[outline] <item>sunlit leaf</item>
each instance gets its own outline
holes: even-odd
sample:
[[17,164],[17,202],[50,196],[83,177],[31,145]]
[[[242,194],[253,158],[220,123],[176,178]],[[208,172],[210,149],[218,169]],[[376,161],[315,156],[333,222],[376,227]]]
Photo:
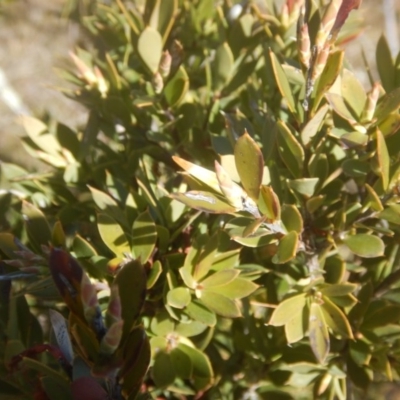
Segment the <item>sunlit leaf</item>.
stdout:
[[296,113],[295,103],[289,83],[286,74],[277,58],[275,54],[270,50],[270,57],[276,83],[282,96],[287,103],[288,107],[292,113]]
[[258,145],[250,136],[246,131],[236,142],[234,150],[235,160],[236,166],[243,186],[246,192],[254,201],[258,201],[263,175],[264,161],[262,153]]
[[332,302],[327,297],[323,297],[323,304],[321,305],[321,309],[324,316],[325,321],[329,328],[335,333],[340,335],[341,337],[346,338],[353,339],[353,336],[349,322],[346,317],[344,313]]
[[311,347],[315,356],[320,363],[323,364],[328,354],[330,346],[330,342],[329,335],[325,319],[320,305],[314,302],[310,305],[309,326],[309,338]]
[[225,213],[230,214],[234,213],[237,210],[228,203],[224,201],[224,199],[210,192],[196,191],[190,191],[185,193],[171,193],[170,197],[176,200],[180,201],[190,207],[204,212],[221,214]]
[[217,314],[229,318],[233,318],[240,317],[241,313],[239,308],[236,302],[218,293],[218,289],[214,289],[217,291],[206,290],[202,290],[200,299],[202,303]]
[[149,26],[144,29],[144,31],[140,35],[138,39],[137,46],[138,53],[144,63],[153,74],[157,71],[161,57],[163,44],[162,43],[162,38],[159,32],[155,29]]
[[277,125],[279,132],[278,137],[278,147],[279,153],[283,161],[289,170],[295,178],[300,178],[302,174],[302,171],[304,159],[304,150],[300,144],[291,132],[289,128],[280,120]]
[[167,293],[167,303],[172,307],[179,308],[177,309],[182,309],[186,307],[189,303],[191,300],[191,296],[188,288],[179,287],[171,290]]
[[281,264],[285,263],[289,261],[295,257],[297,251],[298,243],[298,235],[296,231],[291,231],[280,240],[278,245],[278,249],[272,260],[274,263]]
[[302,312],[303,309],[306,305],[306,294],[300,294],[291,297],[282,301],[274,311],[269,322],[270,325],[277,326],[281,326],[286,324],[298,314]]
[[378,237],[373,235],[365,234],[358,234],[356,235],[347,236],[344,240],[344,243],[349,247],[352,252],[361,257],[368,258],[378,257],[383,255],[385,246],[382,240]]
[[131,251],[131,248],[128,239],[123,230],[121,226],[111,217],[100,212],[97,216],[97,224],[101,238],[108,248],[116,255],[122,256],[129,255]]

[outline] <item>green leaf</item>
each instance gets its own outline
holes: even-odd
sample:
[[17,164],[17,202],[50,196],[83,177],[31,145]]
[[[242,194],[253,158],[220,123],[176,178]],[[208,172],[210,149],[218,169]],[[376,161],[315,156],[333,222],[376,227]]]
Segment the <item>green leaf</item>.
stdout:
[[229,318],[236,318],[242,316],[239,308],[235,301],[228,298],[214,291],[208,290],[202,290],[200,297],[201,302],[217,314],[224,317]]
[[184,379],[191,379],[193,372],[193,368],[192,361],[189,355],[187,355],[181,348],[177,347],[170,352],[170,357],[172,364],[173,368],[176,372],[177,376]]
[[221,191],[218,179],[216,173],[213,172],[207,169],[176,156],[173,156],[172,159],[176,163],[190,175],[203,184],[209,187],[214,191],[219,194],[223,194]]
[[346,364],[348,376],[353,384],[357,387],[363,390],[367,387],[372,379],[372,370],[370,373],[367,367],[358,365],[353,361],[352,357],[348,356],[347,359],[347,364]]
[[211,382],[214,375],[210,361],[205,353],[199,350],[182,343],[180,343],[177,347],[190,357],[192,363],[193,369],[193,377],[195,388],[199,391],[204,388],[208,386]]
[[235,160],[236,167],[241,180],[242,185],[250,198],[257,202],[259,198],[260,188],[263,176],[264,160],[260,148],[246,131],[236,142],[234,150]]
[[239,277],[223,286],[219,286],[217,290],[219,294],[220,294],[232,300],[236,299],[240,299],[248,296],[256,290],[259,286],[252,282],[246,279]]
[[305,335],[307,330],[306,321],[307,308],[303,307],[301,311],[295,314],[293,318],[284,325],[285,333],[287,341],[289,344],[297,342],[301,340]]
[[349,105],[352,110],[357,117],[357,121],[360,118],[363,112],[367,98],[367,96],[364,89],[353,73],[346,69],[344,69],[342,74],[341,85],[341,92],[345,102]]
[[114,281],[118,287],[122,309],[121,314],[122,318],[124,321],[124,330],[123,337],[125,337],[129,332],[139,316],[145,300],[146,292],[146,275],[142,265],[138,260],[133,260],[124,265],[117,275]]
[[175,381],[176,377],[176,373],[170,355],[163,351],[158,351],[155,356],[153,366],[151,371],[153,379],[158,388],[162,388],[166,387],[170,385]]
[[171,193],[170,197],[183,203],[190,207],[204,212],[220,214],[232,214],[236,212],[236,209],[229,204],[225,202],[222,198],[213,194],[209,192],[201,191],[191,191],[184,193]]
[[125,215],[116,201],[110,195],[92,187],[88,186],[89,189],[92,195],[93,200],[98,208],[106,214],[110,215],[112,217],[122,226],[126,226],[126,219],[127,219]]
[[132,235],[133,241],[132,252],[136,258],[140,260],[142,264],[145,264],[150,258],[154,250],[156,244],[157,238],[157,232],[155,224],[148,210],[138,216],[133,225]]
[[156,3],[151,15],[150,24],[153,28],[158,30],[161,34],[163,38],[163,43],[165,43],[175,20],[175,15],[177,11],[177,7],[178,5],[177,0],[158,0]]
[[182,309],[186,307],[190,302],[191,300],[191,296],[188,288],[179,287],[171,290],[167,293],[167,302],[170,306],[175,308]]
[[187,321],[178,323],[175,326],[175,330],[173,331],[180,335],[186,337],[191,337],[196,336],[202,333],[208,328],[206,324],[196,321],[191,320],[189,323]]
[[150,362],[151,354],[149,341],[145,332],[144,328],[137,328],[130,332],[124,347],[124,363],[118,374],[123,380],[122,388],[124,392],[128,394],[129,398],[136,398],[136,394],[140,391],[142,381],[147,372]]
[[18,250],[18,245],[17,247],[16,240],[18,240],[11,233],[1,232],[0,233],[0,249],[8,258],[13,259],[15,256],[15,251]]
[[305,157],[303,148],[287,126],[282,121],[278,121],[277,125],[279,132],[277,136],[278,147],[279,153],[283,162],[295,178],[302,178],[303,164]]
[[376,63],[379,74],[381,81],[383,87],[387,93],[391,92],[395,87],[395,68],[388,42],[385,36],[382,34],[376,46]]
[[271,187],[262,184],[260,192],[260,196],[258,200],[258,206],[261,213],[269,219],[273,221],[280,220],[281,214],[281,209],[280,202],[278,197]]
[[381,98],[375,110],[374,116],[377,120],[377,124],[381,123],[385,119],[391,114],[399,109],[400,105],[400,86],[385,95]]
[[148,274],[147,281],[147,289],[151,289],[157,282],[162,272],[162,265],[160,261],[156,260],[151,267],[151,268]]
[[68,391],[69,387],[69,383],[65,377],[57,371],[42,363],[36,360],[24,356],[20,364],[21,366],[35,371],[41,374],[50,378],[57,383],[58,387]]
[[323,205],[325,204],[326,196],[324,195],[318,195],[320,196],[315,196],[307,200],[306,205],[307,211],[312,214],[317,210]]
[[211,268],[218,250],[219,239],[218,239],[217,235],[213,235],[207,242],[204,248],[198,258],[194,260],[187,257],[185,260],[185,266],[188,260],[192,266],[193,273],[193,277],[197,282],[203,279],[207,275]]
[[367,189],[368,195],[367,200],[370,208],[375,211],[383,211],[384,208],[380,199],[378,195],[372,187],[366,183],[365,184],[365,188]]
[[353,336],[350,325],[344,313],[332,302],[325,295],[323,298],[323,303],[321,307],[324,317],[326,323],[333,332],[339,335],[343,338],[353,339]]
[[361,147],[365,146],[368,142],[368,135],[364,133],[362,133],[358,131],[354,131],[347,133],[343,134],[340,138],[340,141],[344,143],[347,146],[351,148],[357,147]]
[[213,62],[213,79],[212,81],[214,90],[219,89],[227,83],[233,71],[234,58],[231,50],[227,42],[225,42],[218,47],[216,51],[215,58]]
[[287,181],[288,187],[301,195],[305,196],[306,198],[310,198],[314,193],[319,182],[319,178],[300,178],[302,179],[289,180]]
[[361,326],[363,330],[369,330],[380,327],[388,325],[395,323],[397,324],[400,317],[400,306],[396,305],[389,304],[383,301],[379,301],[375,302],[371,302],[367,310],[364,315],[363,314],[364,319]]
[[343,284],[324,285],[318,289],[324,295],[329,297],[332,296],[344,296],[353,292],[357,288],[357,284],[345,283],[341,283]]
[[293,113],[291,114],[296,114],[296,110],[295,103],[292,92],[286,74],[277,58],[275,54],[270,50],[269,52],[273,71],[276,83],[280,92],[282,96],[285,100],[289,109]]
[[[163,310],[155,315],[151,320],[150,329],[152,334],[162,337],[166,337],[171,334],[174,330],[175,323],[174,322],[171,318],[166,310]],[[152,347],[154,348],[153,344]]]
[[66,238],[62,225],[60,221],[56,221],[53,227],[52,234],[52,244],[57,247],[65,247],[66,239]]
[[162,53],[163,44],[161,35],[157,30],[149,26],[143,30],[138,39],[137,46],[137,50],[140,57],[152,74],[154,74],[157,72]]
[[81,258],[89,258],[97,255],[96,251],[90,243],[79,235],[76,235],[73,240],[72,248],[75,255],[78,259]]
[[350,159],[350,158],[345,160],[342,164],[342,168],[344,173],[348,176],[354,178],[365,178],[369,171],[370,173],[371,168],[368,162],[359,160],[360,159]]
[[22,205],[22,212],[27,229],[29,237],[32,243],[36,245],[39,251],[41,249],[41,245],[49,246],[52,240],[52,236],[50,228],[48,223],[43,213],[37,208],[33,205],[23,200]]
[[323,364],[329,352],[330,344],[329,335],[326,323],[324,317],[323,312],[320,305],[316,303],[312,303],[310,307],[309,324],[309,337],[311,348],[319,363]]
[[68,164],[62,155],[61,156],[63,150],[59,142],[55,136],[49,132],[48,127],[41,121],[32,117],[28,116],[21,116],[21,121],[24,128],[29,137],[38,148],[44,153],[43,156],[49,155],[49,159],[41,158],[45,161],[52,160],[51,164],[57,167],[64,167]]
[[303,220],[301,216],[300,212],[295,205],[291,204],[284,204],[282,208],[282,221],[285,227],[288,232],[293,231],[294,231],[300,234],[303,230]]
[[400,125],[400,116],[397,112],[393,112],[395,113],[390,114],[381,122],[380,123],[378,127],[379,129],[382,133],[384,137],[387,137],[392,135],[399,131]]
[[298,235],[296,231],[291,231],[281,239],[280,239],[277,252],[272,259],[273,262],[277,264],[282,264],[287,262],[294,258],[296,254],[298,245]]
[[282,301],[274,311],[269,321],[269,325],[278,326],[282,326],[286,324],[298,314],[302,312],[302,311],[306,305],[306,294],[303,293],[298,295],[293,296]]
[[168,82],[164,89],[164,95],[168,104],[172,107],[176,107],[180,105],[186,94],[189,88],[189,78],[183,66],[180,66],[178,70],[172,78]]
[[319,105],[322,99],[329,89],[335,82],[341,70],[344,56],[344,51],[342,50],[332,51],[329,56],[327,62],[323,71],[318,81],[313,105],[313,111],[315,111]]
[[357,235],[352,235],[345,238],[344,242],[354,254],[364,258],[372,258],[382,256],[384,253],[385,246],[383,241],[378,237],[373,235],[367,234],[355,234]]
[[215,163],[215,169],[220,188],[226,199],[228,203],[238,210],[243,209],[243,199],[247,197],[247,196],[243,189],[237,184],[236,184],[225,170],[216,160]]
[[340,95],[336,93],[327,93],[325,96],[330,105],[337,114],[350,123],[351,126],[354,126],[356,123],[354,116],[353,116],[345,102],[343,97]]
[[120,225],[111,217],[105,214],[99,213],[97,216],[97,224],[100,235],[103,241],[106,245],[115,255],[124,256],[131,254],[131,247],[129,243],[128,239]]
[[390,170],[390,161],[388,149],[386,145],[385,138],[378,128],[376,131],[376,152],[378,168],[378,172],[382,179],[383,189],[386,190],[389,184]]
[[300,135],[303,143],[307,147],[316,135],[319,131],[322,124],[329,109],[329,105],[325,105],[320,108],[316,114],[309,120],[302,130]]
[[230,283],[236,279],[240,272],[239,270],[230,269],[226,269],[224,270],[218,271],[204,279],[200,284],[203,289],[210,289],[210,288],[222,286]]
[[216,322],[216,318],[215,313],[206,308],[201,302],[197,300],[193,300],[192,302],[188,304],[186,308],[184,309],[184,313],[194,320],[205,324],[209,326],[215,326]]
[[237,242],[247,247],[260,247],[277,241],[277,236],[275,232],[283,233],[284,231],[279,223],[273,224],[268,224],[272,229],[261,227],[254,232],[252,232],[251,236],[246,237],[245,235],[248,231],[248,226],[255,222],[251,218],[243,217],[238,218],[233,218],[226,224],[225,228],[231,238]]
[[396,225],[400,225],[400,204],[390,204],[389,206],[385,208],[382,212],[379,213],[378,217]]

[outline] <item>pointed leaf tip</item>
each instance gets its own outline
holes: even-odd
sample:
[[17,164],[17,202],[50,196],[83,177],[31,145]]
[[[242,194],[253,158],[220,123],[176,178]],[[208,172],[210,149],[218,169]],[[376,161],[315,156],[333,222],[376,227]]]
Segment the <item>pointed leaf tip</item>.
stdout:
[[235,145],[234,152],[236,166],[243,186],[246,192],[250,198],[257,202],[259,198],[260,188],[263,176],[264,162],[263,156],[260,148],[257,143],[253,140],[246,130],[245,132],[237,141]]

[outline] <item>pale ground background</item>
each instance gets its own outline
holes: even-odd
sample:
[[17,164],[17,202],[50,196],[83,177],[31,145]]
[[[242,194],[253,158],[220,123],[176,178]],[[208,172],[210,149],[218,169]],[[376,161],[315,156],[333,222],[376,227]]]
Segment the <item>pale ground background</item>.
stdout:
[[[55,87],[65,86],[65,82],[56,75],[55,68],[63,66],[68,58],[68,52],[83,39],[77,26],[60,19],[60,13],[64,0],[15,0],[6,2],[0,0],[0,15],[0,70],[4,71],[7,79],[33,115],[41,117],[47,114],[73,128],[85,122],[86,114],[84,109],[58,92]],[[366,76],[362,73],[361,50],[363,46],[373,68],[375,61],[375,45],[384,29],[384,22],[382,6],[382,0],[364,0],[360,10],[365,20],[365,31],[356,41],[347,46],[346,51],[353,69],[367,88]],[[16,115],[0,100],[0,160],[7,161],[12,160],[31,167],[34,165],[21,149],[19,136],[24,133],[17,122]],[[400,400],[400,386],[396,384],[387,384],[370,390],[363,400]],[[400,0],[392,0],[397,10],[392,14],[400,21]]]

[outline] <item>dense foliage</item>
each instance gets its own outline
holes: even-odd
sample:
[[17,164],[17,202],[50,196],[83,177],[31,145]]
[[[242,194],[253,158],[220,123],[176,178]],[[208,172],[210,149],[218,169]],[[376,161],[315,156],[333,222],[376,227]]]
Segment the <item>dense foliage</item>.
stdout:
[[64,93],[88,109],[88,124],[78,131],[56,122],[23,117],[26,134],[23,144],[30,154],[52,167],[36,174],[4,162],[0,164],[0,353],[4,361],[0,368],[1,398],[36,399],[292,399],[342,399],[367,389],[369,382],[400,378],[400,56],[393,61],[384,36],[378,43],[376,56],[380,80],[367,91],[347,67],[340,46],[359,32],[356,10],[361,0],[334,1],[266,0],[241,3],[228,0],[154,0],[125,2],[117,0],[109,2],[69,2],[68,15],[78,17],[94,43],[90,51],[78,49],[71,55],[76,69],[60,72],[75,88]]

